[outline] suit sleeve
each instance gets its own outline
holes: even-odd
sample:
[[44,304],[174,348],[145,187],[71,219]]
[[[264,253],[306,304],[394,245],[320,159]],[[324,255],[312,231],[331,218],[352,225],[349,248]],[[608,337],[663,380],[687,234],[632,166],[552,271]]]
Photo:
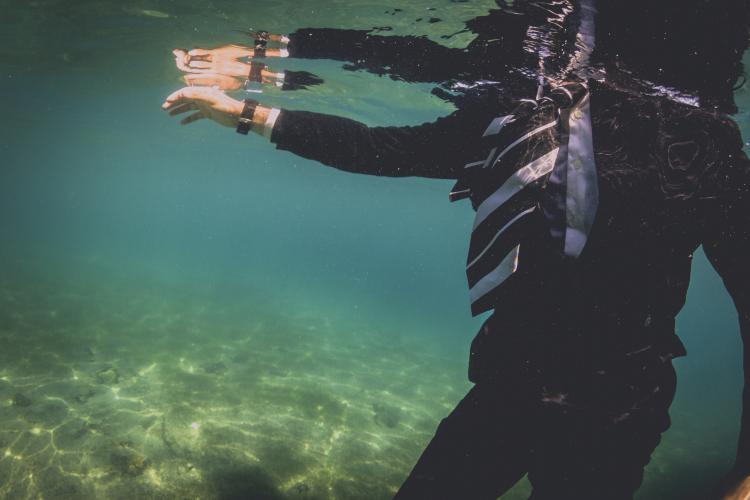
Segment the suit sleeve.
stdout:
[[702,201],[705,211],[705,236],[703,242],[704,249],[710,261],[721,277],[736,307],[738,314],[740,331],[743,342],[743,360],[744,376],[743,407],[736,465],[736,472],[742,476],[750,475],[750,161],[742,150],[742,142],[735,126],[729,140],[732,145],[727,152],[718,158],[716,172],[717,188],[713,194]]
[[396,78],[416,82],[440,82],[453,78],[465,64],[465,55],[462,50],[449,48],[430,40],[423,36],[388,36],[374,35],[365,30],[357,30],[322,28],[309,28],[296,31],[289,35],[288,51],[290,57],[313,59],[329,59],[343,61],[348,63],[347,69],[362,69],[379,74],[389,74]]
[[463,109],[433,122],[415,126],[401,126],[371,127],[351,119],[311,112],[283,110],[277,120],[270,139],[279,148],[348,172],[395,177],[415,176],[433,178],[457,179],[467,160],[467,151],[478,151],[481,146],[481,136],[488,123],[486,112]]

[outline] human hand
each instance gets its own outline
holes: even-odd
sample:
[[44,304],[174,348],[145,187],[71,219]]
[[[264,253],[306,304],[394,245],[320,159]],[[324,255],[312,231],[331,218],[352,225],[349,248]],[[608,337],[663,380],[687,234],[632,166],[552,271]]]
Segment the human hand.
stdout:
[[[239,60],[245,58],[254,58],[256,53],[255,49],[238,45],[226,45],[211,49],[196,48],[191,50],[177,49],[173,50],[177,67],[185,72],[196,73],[218,73],[229,74],[233,76],[240,76],[248,71],[250,66]],[[286,50],[269,48],[264,51],[264,57],[282,57]],[[272,40],[279,38],[285,38],[280,35],[270,35]]]
[[229,76],[242,77],[247,76],[251,68],[250,64],[244,63],[238,59],[245,57],[252,57],[254,51],[245,47],[230,45],[213,49],[195,49],[188,51],[181,49],[177,49],[173,50],[177,67],[182,71],[188,73],[215,73]]
[[182,125],[188,124],[203,118],[208,118],[222,125],[229,127],[237,127],[240,115],[244,106],[244,102],[233,99],[217,88],[207,87],[185,87],[170,94],[162,105],[162,109],[169,111],[170,117],[193,110],[198,111],[181,120]]
[[725,494],[722,498],[722,500],[746,500],[750,499],[750,477],[747,477],[735,488],[730,492]]

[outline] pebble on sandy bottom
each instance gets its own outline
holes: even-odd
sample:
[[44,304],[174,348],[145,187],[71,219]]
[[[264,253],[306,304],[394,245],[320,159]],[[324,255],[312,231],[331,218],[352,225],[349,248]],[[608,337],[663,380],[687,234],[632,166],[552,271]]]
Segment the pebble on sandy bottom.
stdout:
[[14,406],[20,407],[24,408],[32,405],[32,400],[24,394],[19,392],[13,395],[12,402]]

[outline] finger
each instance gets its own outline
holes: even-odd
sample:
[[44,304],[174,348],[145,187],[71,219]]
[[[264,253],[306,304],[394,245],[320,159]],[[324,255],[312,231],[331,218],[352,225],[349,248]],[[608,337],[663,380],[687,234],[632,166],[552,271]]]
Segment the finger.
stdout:
[[184,113],[189,111],[199,109],[194,103],[190,102],[188,103],[182,104],[175,107],[170,110],[169,115],[173,116]]
[[196,48],[195,48],[188,51],[188,54],[192,56],[201,56],[210,55],[211,51],[206,49]]
[[186,51],[183,49],[174,49],[172,52],[175,57],[178,58],[184,58]]
[[165,103],[173,104],[184,100],[197,98],[201,96],[200,89],[193,88],[189,87],[184,87],[169,95],[165,100]]
[[166,110],[174,107],[185,102],[186,101],[192,99],[196,94],[192,91],[196,89],[189,87],[185,87],[174,92],[167,97],[161,107]]
[[183,99],[183,97],[180,90],[176,92],[169,95],[162,104],[162,110],[168,110],[180,104]]
[[188,66],[192,69],[204,69],[211,68],[212,64],[211,62],[202,60],[195,60],[191,59],[188,63]]
[[186,66],[182,60],[178,58],[177,57],[175,61],[178,69],[184,72],[191,72],[190,68]]
[[183,87],[168,96],[162,106],[162,108],[166,110],[188,101],[211,102],[225,95],[221,92],[217,92],[212,89],[204,87]]
[[185,73],[192,74],[202,74],[211,73],[214,71],[211,69],[200,69],[191,67],[186,65],[181,65],[179,62],[177,65],[179,69]]
[[196,48],[189,51],[188,50],[188,54],[191,58],[194,57],[198,57],[203,58],[210,61],[212,55],[212,51],[209,50]]
[[186,72],[191,72],[192,70],[188,66],[188,62],[189,62],[187,54],[178,50],[175,50],[175,61],[176,65],[181,71]]
[[202,56],[196,55],[192,56],[190,55],[186,55],[186,59],[189,61],[212,61],[212,55],[208,55]]
[[181,120],[180,124],[182,125],[186,125],[195,121],[205,118],[205,114],[204,116],[203,113],[199,111],[199,112],[192,114]]

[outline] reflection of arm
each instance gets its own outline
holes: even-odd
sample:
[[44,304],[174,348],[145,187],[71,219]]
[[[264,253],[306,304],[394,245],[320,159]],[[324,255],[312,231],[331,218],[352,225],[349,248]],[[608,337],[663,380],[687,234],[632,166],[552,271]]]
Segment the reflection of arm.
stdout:
[[371,127],[356,121],[335,116],[301,111],[283,110],[276,120],[271,137],[277,148],[350,172],[386,176],[415,176],[437,178],[456,178],[466,162],[466,152],[480,149],[481,136],[489,118],[464,110],[460,110],[437,121],[416,126],[390,127]]
[[290,57],[314,59],[332,59],[350,63],[352,69],[365,69],[374,73],[387,74],[409,81],[440,82],[454,77],[461,67],[465,58],[462,50],[445,47],[424,37],[408,36],[387,36],[373,35],[365,30],[352,30],[319,28],[300,29],[289,35],[288,52]]
[[721,168],[725,187],[717,198],[706,200],[707,208],[707,229],[703,244],[706,253],[710,261],[720,275],[738,310],[740,331],[744,346],[744,377],[743,408],[736,466],[736,472],[743,476],[750,475],[750,161],[741,150],[739,134],[731,139],[737,144],[731,154],[723,159]]

